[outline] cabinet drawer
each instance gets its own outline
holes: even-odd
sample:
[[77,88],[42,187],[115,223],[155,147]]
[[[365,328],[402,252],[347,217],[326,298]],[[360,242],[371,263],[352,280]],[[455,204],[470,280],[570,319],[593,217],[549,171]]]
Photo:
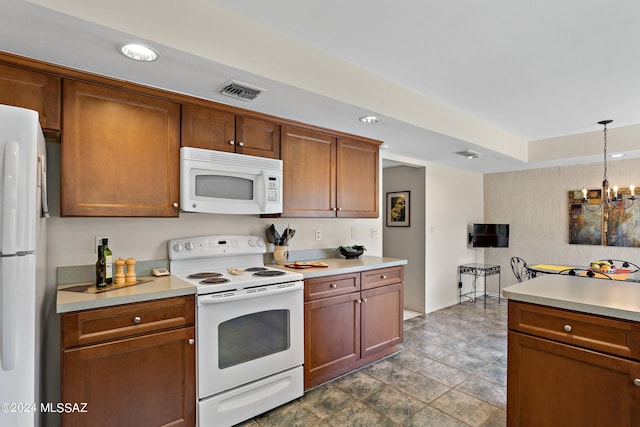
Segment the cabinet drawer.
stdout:
[[354,273],[352,274],[336,275],[318,278],[309,279],[305,280],[304,295],[305,301],[314,300],[345,294],[360,290],[360,273]]
[[594,315],[590,315],[532,304],[509,301],[509,329],[544,338],[584,348],[624,357],[640,360],[640,325],[634,322],[615,319]]
[[387,268],[371,270],[362,272],[362,289],[369,289],[394,283],[404,282],[403,281],[404,266],[396,266]]
[[185,296],[117,306],[105,308],[85,310],[62,315],[62,340],[64,348],[95,343],[191,325],[195,324],[195,296]]

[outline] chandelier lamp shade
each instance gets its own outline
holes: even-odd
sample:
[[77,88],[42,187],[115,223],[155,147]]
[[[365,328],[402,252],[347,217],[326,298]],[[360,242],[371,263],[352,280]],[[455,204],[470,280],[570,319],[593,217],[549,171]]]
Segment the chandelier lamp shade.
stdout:
[[[635,185],[629,185],[629,194],[623,194],[617,185],[610,187],[607,171],[607,126],[614,120],[603,120],[598,122],[598,124],[603,125],[604,145],[603,169],[604,169],[600,199],[602,207],[603,207],[609,210],[619,207],[630,208],[636,200],[635,193]],[[588,191],[586,187],[582,189],[583,197],[583,203],[587,209],[589,208],[588,197]],[[590,205],[594,208],[597,206]]]

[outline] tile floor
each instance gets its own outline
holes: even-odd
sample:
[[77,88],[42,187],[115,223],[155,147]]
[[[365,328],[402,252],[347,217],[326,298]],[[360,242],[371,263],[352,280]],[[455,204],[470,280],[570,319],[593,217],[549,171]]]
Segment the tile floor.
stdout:
[[421,315],[404,321],[404,343],[398,347],[400,351],[384,359],[309,390],[303,397],[241,424],[242,427],[343,426],[429,426],[438,427],[461,426],[506,426],[506,360],[507,338],[507,301],[489,297],[486,310],[480,298],[476,303],[468,302],[425,315]]

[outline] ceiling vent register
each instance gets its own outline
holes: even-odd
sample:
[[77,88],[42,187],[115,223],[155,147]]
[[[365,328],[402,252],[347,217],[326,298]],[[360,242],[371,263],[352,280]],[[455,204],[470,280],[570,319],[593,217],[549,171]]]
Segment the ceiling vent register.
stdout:
[[245,101],[252,101],[257,97],[265,91],[259,88],[235,81],[229,81],[224,85],[220,91],[221,94]]
[[468,159],[475,159],[480,157],[480,153],[476,152],[472,150],[467,149],[467,150],[456,152],[455,154],[465,157]]

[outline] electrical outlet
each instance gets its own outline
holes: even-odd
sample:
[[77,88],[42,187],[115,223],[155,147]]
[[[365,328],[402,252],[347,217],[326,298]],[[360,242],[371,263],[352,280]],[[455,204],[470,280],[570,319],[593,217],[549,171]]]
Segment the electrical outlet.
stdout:
[[320,241],[322,236],[321,234],[321,230],[320,229],[316,229],[315,232],[315,239],[316,241]]
[[373,238],[377,238],[378,234],[378,230],[375,228],[371,228],[370,237]]
[[102,239],[106,239],[110,238],[106,235],[96,235],[95,238],[94,253],[97,254],[98,252],[98,246],[102,245]]
[[355,227],[351,227],[351,238],[356,238],[357,236],[357,228]]

